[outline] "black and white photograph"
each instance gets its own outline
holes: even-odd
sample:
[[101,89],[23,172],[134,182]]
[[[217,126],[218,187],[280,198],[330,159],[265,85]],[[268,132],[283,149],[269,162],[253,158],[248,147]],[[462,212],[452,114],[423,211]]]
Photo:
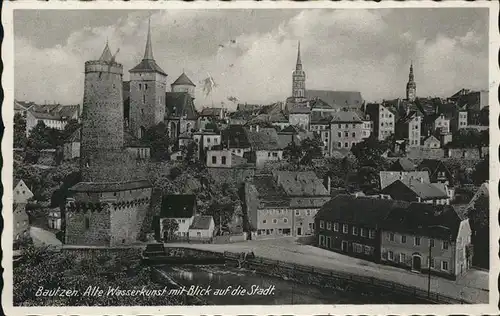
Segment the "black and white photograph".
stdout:
[[[373,312],[406,304],[406,313],[425,311],[497,312],[498,227],[498,63],[498,3],[447,3],[399,4],[328,3],[312,5],[282,2],[272,4],[234,3],[121,4],[107,5],[98,3],[71,3],[8,3],[3,13],[6,36],[1,50],[5,67],[2,84],[6,97],[1,111],[5,128],[2,146],[4,280],[8,283],[2,299],[16,315],[42,308],[59,313],[114,307],[128,313],[159,313],[161,306],[180,308],[197,305],[195,313],[219,312],[232,307],[232,312],[278,313],[308,313],[313,305],[326,313],[345,313],[334,306],[371,306]],[[367,313],[368,309],[350,309],[350,313]]]

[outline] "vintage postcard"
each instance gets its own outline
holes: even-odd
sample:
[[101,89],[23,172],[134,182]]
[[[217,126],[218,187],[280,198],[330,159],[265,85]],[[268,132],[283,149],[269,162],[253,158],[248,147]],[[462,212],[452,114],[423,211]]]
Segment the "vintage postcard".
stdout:
[[4,276],[3,305],[7,315],[38,315],[273,314],[303,315],[312,314],[498,314],[498,222],[499,71],[497,60],[499,45],[497,2],[245,2],[139,2],[19,1],[5,3],[2,18],[5,37],[2,46],[2,86],[5,96],[1,111],[6,130],[2,140],[3,230],[2,243]]

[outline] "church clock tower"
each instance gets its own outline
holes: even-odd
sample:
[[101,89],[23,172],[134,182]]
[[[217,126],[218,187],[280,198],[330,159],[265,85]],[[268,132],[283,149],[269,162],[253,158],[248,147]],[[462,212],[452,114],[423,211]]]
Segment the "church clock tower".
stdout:
[[406,99],[413,102],[415,100],[416,96],[416,84],[414,80],[413,65],[411,62],[409,77],[409,80],[406,86]]
[[304,71],[303,71],[300,52],[300,42],[299,40],[298,47],[298,53],[297,57],[296,68],[293,72],[292,92],[292,96],[295,102],[300,102],[305,100],[305,82],[306,76]]

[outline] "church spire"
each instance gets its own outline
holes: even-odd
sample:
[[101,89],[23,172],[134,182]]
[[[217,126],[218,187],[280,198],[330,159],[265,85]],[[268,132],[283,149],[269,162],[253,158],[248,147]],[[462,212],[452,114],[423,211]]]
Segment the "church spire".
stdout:
[[298,41],[298,50],[296,66],[296,70],[302,70],[302,66],[300,50],[300,41]]
[[416,84],[414,80],[413,64],[412,60],[411,62],[409,75],[409,79],[408,82],[406,86],[406,94],[407,100],[412,101],[414,101],[416,97]]
[[409,77],[409,81],[412,82],[414,81],[413,64],[413,63],[411,60],[410,70]]
[[149,18],[148,26],[148,30],[147,39],[144,57],[143,59],[146,60],[154,60],[152,47],[151,38],[151,29],[150,25],[151,19]]

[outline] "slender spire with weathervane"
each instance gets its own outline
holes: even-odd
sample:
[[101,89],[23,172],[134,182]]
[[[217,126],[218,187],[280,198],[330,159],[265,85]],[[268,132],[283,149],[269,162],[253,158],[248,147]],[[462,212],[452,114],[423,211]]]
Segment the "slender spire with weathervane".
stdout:
[[300,51],[300,40],[298,43],[298,50],[297,57],[296,68],[293,72],[292,79],[292,96],[295,102],[300,102],[305,100],[305,84],[306,76],[304,71],[303,71],[301,58]]
[[408,101],[414,101],[416,97],[416,84],[414,80],[413,64],[412,60],[411,62],[409,75],[409,79],[408,82],[406,86],[406,97]]
[[298,41],[298,50],[296,66],[296,70],[302,70],[302,66],[300,50],[300,41]]
[[148,25],[148,30],[147,39],[144,57],[143,59],[146,60],[154,60],[152,47],[151,34],[151,18],[149,18]]

